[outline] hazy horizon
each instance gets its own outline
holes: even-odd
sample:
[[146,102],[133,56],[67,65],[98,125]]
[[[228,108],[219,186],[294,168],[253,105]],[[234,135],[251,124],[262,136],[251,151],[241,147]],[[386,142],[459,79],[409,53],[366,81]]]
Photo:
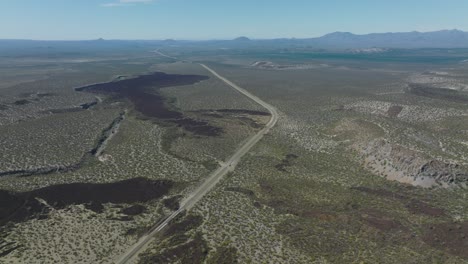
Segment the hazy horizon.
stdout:
[[350,32],[361,35],[370,33],[419,31],[425,32],[456,28],[463,31],[468,31],[468,22],[465,18],[464,10],[468,10],[468,2],[460,0],[453,1],[448,6],[444,1],[406,2],[401,0],[383,3],[367,0],[352,3],[340,1],[316,1],[312,2],[303,0],[289,1],[258,1],[254,3],[244,0],[229,3],[210,0],[188,2],[180,0],[98,0],[94,1],[46,0],[39,2],[24,0],[7,1],[0,2],[0,39],[49,40],[91,40],[99,38],[117,40],[155,40],[168,39],[191,40],[222,40],[245,36],[256,39],[295,38],[310,38],[319,37],[332,32]]
[[169,38],[147,39],[130,39],[120,38],[108,39],[104,38],[84,39],[41,39],[11,38],[0,38],[0,40],[23,41],[79,41],[97,41],[101,40],[108,41],[164,41],[168,40],[181,41],[201,41],[199,42],[208,41],[220,41],[233,40],[245,37],[251,40],[263,40],[286,39],[310,39],[323,37],[329,34],[336,33],[350,33],[354,35],[363,36],[371,34],[385,34],[406,33],[410,33],[414,32],[421,33],[426,33],[446,31],[459,31],[463,32],[468,33],[468,31],[461,30],[457,28],[452,29],[442,29],[430,31],[417,31],[417,30],[393,32],[372,32],[360,34],[357,34],[353,32],[335,31],[329,32],[319,36],[307,37],[300,38],[296,37],[287,37],[265,38],[257,38],[243,35],[235,37],[229,38],[217,38],[195,39],[185,39]]

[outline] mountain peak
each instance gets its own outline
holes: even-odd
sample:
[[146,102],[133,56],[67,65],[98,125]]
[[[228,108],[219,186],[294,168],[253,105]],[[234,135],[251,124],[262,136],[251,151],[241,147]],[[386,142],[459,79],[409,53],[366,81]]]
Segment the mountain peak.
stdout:
[[325,35],[322,37],[321,38],[326,40],[335,41],[347,41],[355,39],[358,36],[349,32],[334,32]]
[[325,35],[322,37],[328,37],[343,36],[354,36],[354,34],[349,32],[345,32],[335,31],[337,32],[333,32]]
[[240,36],[242,37],[235,38],[234,41],[250,41],[250,39],[244,36]]

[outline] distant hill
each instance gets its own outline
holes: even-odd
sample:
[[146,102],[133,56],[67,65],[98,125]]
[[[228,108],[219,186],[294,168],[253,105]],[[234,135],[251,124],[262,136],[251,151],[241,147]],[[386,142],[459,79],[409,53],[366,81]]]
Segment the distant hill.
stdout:
[[235,38],[234,41],[250,41],[250,39],[248,37],[242,36],[241,37]]

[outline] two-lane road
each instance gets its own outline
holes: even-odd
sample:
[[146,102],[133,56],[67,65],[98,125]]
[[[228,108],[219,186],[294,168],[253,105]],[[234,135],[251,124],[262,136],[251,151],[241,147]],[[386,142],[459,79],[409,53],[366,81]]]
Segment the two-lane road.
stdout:
[[148,243],[152,241],[153,237],[169,224],[175,217],[185,210],[189,210],[194,205],[214,187],[229,171],[233,171],[235,167],[242,157],[275,125],[278,119],[278,115],[275,108],[254,95],[223,77],[213,70],[204,64],[199,64],[216,77],[224,82],[231,87],[267,109],[271,113],[271,118],[264,128],[250,138],[241,146],[236,150],[234,154],[215,171],[195,190],[185,200],[181,202],[180,208],[167,217],[162,223],[159,223],[154,227],[145,235],[140,238],[129,250],[118,259],[116,263],[129,263]]

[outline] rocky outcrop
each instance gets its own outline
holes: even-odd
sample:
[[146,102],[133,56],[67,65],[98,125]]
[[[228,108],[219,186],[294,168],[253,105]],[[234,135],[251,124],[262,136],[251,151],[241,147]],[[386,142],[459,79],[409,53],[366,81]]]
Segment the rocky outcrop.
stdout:
[[376,139],[358,148],[365,161],[365,166],[375,173],[385,177],[390,180],[395,180],[403,183],[407,183],[415,186],[428,187],[440,186],[447,187],[456,185],[465,187],[468,182],[468,171],[457,164],[447,162],[426,157],[421,153],[396,144],[394,144],[382,139]]
[[468,172],[463,170],[458,164],[451,164],[436,160],[431,160],[422,166],[417,174],[418,177],[430,177],[434,178],[438,181],[457,184],[458,183],[467,183],[468,179]]

